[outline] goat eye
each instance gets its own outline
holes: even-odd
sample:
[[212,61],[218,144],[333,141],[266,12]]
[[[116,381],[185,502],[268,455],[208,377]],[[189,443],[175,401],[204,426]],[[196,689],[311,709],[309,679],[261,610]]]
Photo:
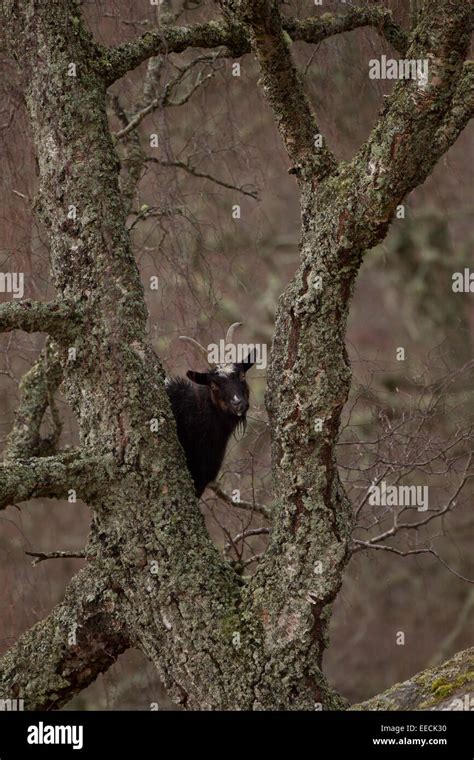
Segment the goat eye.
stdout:
[[210,386],[212,391],[217,392],[218,392],[218,387],[216,383],[212,382],[211,382]]
[[239,380],[243,382],[245,382],[246,379],[245,374],[244,372],[240,372],[239,376]]

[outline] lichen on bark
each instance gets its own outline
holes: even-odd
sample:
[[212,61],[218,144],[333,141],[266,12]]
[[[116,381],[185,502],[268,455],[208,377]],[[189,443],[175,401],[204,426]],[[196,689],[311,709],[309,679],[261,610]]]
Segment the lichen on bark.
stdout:
[[402,683],[393,685],[385,692],[362,703],[352,706],[350,710],[471,710],[474,706],[473,696],[474,688],[474,647],[458,653],[452,658],[441,665],[425,670]]

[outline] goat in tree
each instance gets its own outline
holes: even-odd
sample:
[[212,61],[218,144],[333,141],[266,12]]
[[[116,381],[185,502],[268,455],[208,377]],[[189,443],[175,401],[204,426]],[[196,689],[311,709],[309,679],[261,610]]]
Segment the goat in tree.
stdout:
[[[210,364],[207,349],[192,338],[181,336],[182,340],[187,340],[204,355],[209,366],[209,370],[205,372],[187,371],[187,378],[179,377],[167,378],[166,387],[176,421],[178,437],[186,456],[187,465],[194,483],[196,494],[199,498],[208,484],[216,478],[224,458],[228,440],[239,424],[245,428],[247,411],[249,407],[249,389],[246,379],[246,372],[255,364],[251,353],[240,363]],[[241,323],[234,323],[227,332],[225,343],[227,347],[233,340],[234,331]]]

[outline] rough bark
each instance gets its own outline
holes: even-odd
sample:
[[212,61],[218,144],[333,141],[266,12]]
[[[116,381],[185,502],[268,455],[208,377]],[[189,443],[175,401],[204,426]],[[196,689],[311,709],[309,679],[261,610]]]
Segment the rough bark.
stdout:
[[73,310],[66,302],[48,303],[34,302],[27,300],[19,302],[5,303],[0,305],[0,331],[5,332],[16,329],[20,329],[27,332],[45,332],[59,340],[66,342],[74,337],[74,330],[80,327],[79,309]]
[[[234,6],[227,2],[222,2],[223,9],[227,16],[227,20],[216,20],[188,27],[177,27],[167,23],[158,28],[147,32],[135,41],[102,52],[102,64],[107,82],[110,84],[152,56],[173,52],[179,53],[190,47],[207,48],[227,47],[229,55],[237,57],[251,52],[252,47],[248,28],[236,19]],[[309,18],[302,21],[292,17],[282,19],[283,29],[292,40],[316,44],[335,35],[368,26],[372,27],[400,52],[405,52],[408,42],[407,34],[394,22],[390,11],[384,8],[349,8],[342,16],[325,13],[323,18]]]
[[62,378],[62,367],[58,355],[56,343],[48,339],[37,360],[31,368],[22,378],[19,385],[20,395],[20,402],[16,412],[13,426],[8,436],[4,452],[4,460],[25,459],[35,456],[46,456],[55,453],[60,433],[60,423],[56,426],[52,433],[45,438],[41,436],[40,431],[46,409],[54,405],[54,395],[60,385]]
[[17,459],[7,463],[0,464],[0,509],[4,508],[14,501],[22,501],[45,496],[67,499],[71,489],[75,491],[78,498],[87,501],[97,488],[98,484],[109,477],[104,460],[94,457],[87,458],[80,452],[72,450],[55,456],[47,456],[25,459]]
[[378,710],[474,710],[474,647],[460,652],[443,664],[423,671],[410,678],[402,683],[396,684],[386,691],[362,703],[352,706],[351,710],[367,711]]
[[[471,77],[462,75],[471,21],[468,3],[435,0],[429,13],[423,14],[410,42],[388,21],[381,24],[390,38],[413,57],[430,56],[435,74],[425,89],[412,81],[398,83],[369,139],[351,163],[337,164],[328,146],[315,148],[316,119],[293,61],[286,27],[303,28],[280,17],[278,2],[221,1],[225,19],[196,27],[159,29],[130,44],[105,52],[85,29],[75,0],[43,4],[5,0],[2,20],[21,73],[41,175],[37,210],[49,236],[53,280],[63,312],[59,327],[46,305],[29,305],[35,320],[6,317],[5,326],[53,331],[66,394],[79,423],[80,445],[71,474],[56,460],[35,463],[53,491],[82,470],[85,484],[91,461],[107,462],[88,489],[87,499],[93,514],[87,568],[69,585],[64,601],[50,617],[25,634],[0,663],[2,697],[24,696],[27,709],[58,707],[105,668],[129,643],[140,648],[154,663],[172,698],[189,709],[314,709],[316,702],[328,709],[343,707],[343,701],[329,688],[321,669],[331,605],[340,587],[351,544],[352,510],[339,480],[334,453],[341,412],[349,390],[351,374],[344,341],[350,298],[364,249],[383,239],[396,205],[427,173],[466,123],[472,101],[461,96]],[[218,554],[206,531],[184,463],[165,389],[163,370],[148,341],[143,292],[125,224],[126,213],[118,182],[119,165],[105,116],[106,87],[148,56],[170,49],[224,44],[235,54],[251,51],[260,63],[263,87],[302,193],[301,263],[281,298],[272,350],[267,400],[271,426],[275,514],[269,549],[251,582],[244,582]],[[84,634],[77,657],[71,655],[63,636],[78,620]],[[24,465],[11,455],[4,476],[19,480]],[[32,671],[27,655],[40,645],[45,669]],[[159,420],[159,433],[150,432],[151,418]],[[70,205],[77,207],[76,219],[67,218]],[[5,486],[7,499],[15,497],[14,488]],[[345,26],[334,22],[326,36]],[[81,313],[80,330],[72,314]]]
[[46,710],[59,708],[95,680],[98,674],[105,671],[129,645],[127,633],[120,615],[120,589],[113,589],[113,565],[110,561],[91,565],[76,575],[67,588],[64,599],[45,620],[38,623],[24,634],[2,659],[0,671],[0,690],[1,698],[25,700],[25,710]]

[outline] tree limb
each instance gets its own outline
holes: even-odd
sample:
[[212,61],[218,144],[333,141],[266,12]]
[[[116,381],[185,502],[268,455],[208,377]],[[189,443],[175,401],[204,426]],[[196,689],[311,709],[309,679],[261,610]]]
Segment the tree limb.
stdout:
[[458,653],[451,659],[441,665],[423,671],[402,683],[395,684],[386,691],[366,701],[352,706],[349,710],[362,711],[387,710],[472,710],[471,704],[472,694],[474,690],[474,647]]
[[85,456],[80,450],[74,450],[54,456],[33,458],[24,460],[14,460],[0,464],[0,510],[14,502],[25,501],[33,498],[44,497],[67,498],[69,490],[77,491],[77,497],[87,499],[91,492],[96,492],[107,477],[106,469],[102,458]]
[[209,489],[213,491],[215,495],[225,503],[235,508],[247,510],[263,516],[268,519],[271,518],[271,510],[265,505],[244,500],[239,500],[238,502],[234,502],[230,496],[221,488],[219,484],[213,483],[208,486]]
[[425,554],[433,556],[451,573],[461,580],[474,585],[474,580],[467,577],[458,572],[447,563],[438,553],[433,547],[423,547],[414,549],[402,550],[387,544],[378,544],[370,542],[366,542],[355,538],[356,550],[370,549],[384,551],[395,554],[402,557]]
[[334,156],[323,140],[321,146],[317,145],[316,140],[321,134],[313,111],[304,90],[302,82],[293,60],[290,48],[291,39],[283,26],[278,2],[265,0],[244,0],[236,7],[231,0],[219,0],[227,21],[237,27],[240,23],[250,28],[251,46],[259,62],[261,73],[260,83],[271,108],[292,164],[292,172],[298,175],[304,174],[319,179],[334,171],[337,164]]
[[41,437],[40,430],[45,412],[61,382],[63,372],[57,349],[54,343],[48,339],[39,357],[35,363],[21,379],[19,384],[20,396],[20,402],[16,412],[14,424],[9,434],[3,455],[5,460],[23,459],[35,456],[46,456],[55,453],[59,436],[59,431],[57,426],[52,434],[46,438]]
[[287,18],[283,20],[283,27],[294,41],[302,41],[313,44],[318,44],[324,40],[335,35],[368,26],[372,27],[396,49],[399,53],[404,54],[408,48],[409,40],[408,34],[397,24],[393,20],[391,10],[378,6],[372,7],[348,7],[342,15],[335,15],[328,13],[319,18],[309,18],[302,20],[294,18]]
[[234,546],[239,542],[251,537],[263,535],[268,535],[270,532],[270,528],[266,527],[259,527],[261,528],[246,529],[237,534],[232,539],[228,541],[224,547],[224,554],[227,555]]
[[[363,234],[358,236],[359,248],[370,248],[383,238],[397,206],[408,192],[424,181],[440,156],[456,138],[472,112],[472,66],[463,64],[469,47],[473,23],[472,11],[469,3],[447,0],[434,0],[421,15],[419,24],[412,36],[413,41],[406,54],[407,59],[415,61],[427,61],[428,75],[426,83],[422,77],[404,78],[398,81],[369,137],[348,169],[352,176],[351,186],[357,189],[357,204],[363,216]],[[342,232],[349,238],[351,232],[345,224]]]
[[71,335],[71,327],[77,322],[78,312],[63,300],[46,303],[28,300],[0,304],[0,332],[6,332],[17,329],[27,332],[46,332],[60,342],[67,342]]
[[[399,516],[395,511],[393,515],[393,526],[378,535],[372,537],[365,541],[356,539],[353,553],[375,545],[378,549],[382,548],[381,543],[386,540],[392,538],[402,531],[417,530],[434,520],[444,516],[456,506],[458,497],[463,489],[468,480],[474,477],[474,473],[469,473],[473,457],[473,453],[469,453],[463,474],[453,493],[447,502],[443,507],[433,511],[421,519],[410,522],[398,522]],[[458,441],[454,441],[453,446],[457,444]],[[386,551],[392,551],[391,546]],[[359,505],[358,512],[360,511],[361,505]]]
[[[93,519],[87,551],[98,558],[87,566],[98,566],[100,560],[113,564],[113,581],[129,602],[126,614],[120,609],[131,639],[156,666],[170,694],[187,707],[204,709],[237,707],[248,710],[255,698],[251,684],[258,680],[251,623],[238,614],[242,584],[239,576],[220,556],[207,531],[193,489],[164,382],[164,371],[149,341],[143,286],[125,225],[126,218],[118,182],[118,164],[106,116],[104,83],[97,73],[94,40],[80,17],[75,0],[62,0],[53,12],[45,5],[13,4],[5,20],[10,55],[20,48],[22,53],[17,59],[27,91],[27,102],[38,159],[41,212],[48,224],[53,284],[59,292],[78,302],[89,291],[87,326],[76,340],[80,361],[65,364],[64,391],[78,422],[81,440],[97,453],[108,452],[115,463],[113,474],[89,501]],[[64,198],[79,209],[73,230],[78,249],[72,254],[64,234]],[[77,86],[71,90],[65,79],[71,61],[77,62]],[[233,638],[237,625],[243,641],[237,657]],[[103,670],[108,639],[99,636]],[[27,656],[19,664],[23,680],[28,678]],[[150,416],[156,417],[160,432],[150,430]],[[78,158],[69,162],[65,172],[64,155]],[[92,677],[98,672],[92,651]],[[76,23],[72,34],[70,18],[73,14]]]
[[146,33],[136,40],[104,51],[102,66],[104,78],[108,86],[131,70],[135,68],[150,57],[172,52],[179,53],[190,47],[210,49],[222,46],[228,47],[236,55],[241,55],[250,50],[249,44],[245,37],[236,37],[234,30],[230,29],[224,21],[209,21],[209,22],[188,27],[178,27],[164,24],[161,28]]
[[474,61],[471,60],[464,63],[463,69],[453,96],[451,104],[443,122],[439,128],[435,136],[432,149],[435,160],[438,160],[454,143],[471,118],[474,116]]
[[58,551],[46,553],[42,552],[25,552],[26,555],[30,556],[35,558],[32,563],[33,566],[35,566],[41,562],[50,559],[60,559],[73,558],[86,559],[87,557],[85,550],[80,551]]
[[[175,107],[183,105],[191,98],[195,91],[201,87],[211,78],[215,75],[215,70],[211,68],[211,72],[204,77],[200,77],[202,72],[199,72],[195,84],[189,88],[187,92],[179,98],[171,99],[171,94],[176,87],[181,83],[189,72],[197,65],[201,63],[214,63],[220,56],[220,52],[216,52],[205,56],[197,56],[186,65],[180,68],[179,73],[171,81],[167,82],[160,94],[155,97],[151,96],[144,98],[130,120],[126,121],[122,129],[115,133],[115,138],[120,139],[126,136],[137,127],[146,116],[158,108]],[[145,92],[150,89],[150,77],[156,77],[157,73],[157,68],[150,68],[149,65],[143,88],[145,97]],[[151,61],[161,60],[161,57],[151,59]]]
[[0,699],[23,699],[27,711],[57,709],[95,680],[98,674],[105,671],[129,645],[120,614],[120,598],[118,593],[112,589],[107,565],[93,562],[78,573],[69,584],[63,601],[55,607],[48,617],[25,632],[5,655],[0,660]]
[[156,163],[164,167],[172,167],[179,168],[185,171],[195,177],[209,180],[219,186],[236,191],[255,200],[258,200],[258,191],[253,189],[245,189],[245,186],[237,186],[223,181],[205,172],[202,172],[192,166],[189,162],[179,161],[180,160],[171,161],[161,160],[154,157],[149,157],[145,160],[150,163]]
[[[206,23],[185,27],[178,27],[167,24],[158,29],[147,32],[135,40],[104,51],[101,65],[108,86],[142,63],[150,57],[168,53],[180,53],[190,47],[206,49],[226,47],[232,57],[239,57],[251,51],[251,43],[245,29],[239,25],[228,25],[220,20],[213,20]],[[408,46],[408,35],[394,22],[390,10],[375,6],[374,8],[349,8],[342,16],[327,14],[321,18],[311,18],[300,20],[291,17],[282,19],[282,27],[293,41],[302,41],[315,44],[335,35],[368,26],[372,27],[401,53],[405,52]]]

